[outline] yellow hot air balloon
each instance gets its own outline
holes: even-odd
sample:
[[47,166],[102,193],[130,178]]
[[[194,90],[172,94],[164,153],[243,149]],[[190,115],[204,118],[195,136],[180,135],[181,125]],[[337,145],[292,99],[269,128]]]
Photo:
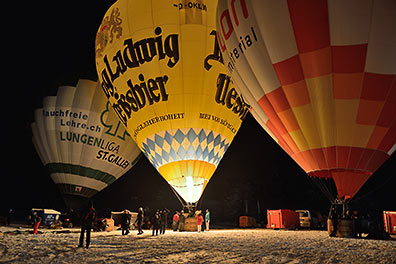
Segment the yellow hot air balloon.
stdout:
[[138,145],[158,171],[186,202],[191,203],[197,202],[240,126],[247,112],[248,107],[233,87],[230,77],[226,75],[226,71],[216,39],[215,21],[217,1],[167,1],[161,0],[153,1],[133,1],[119,0],[107,11],[97,33],[95,46],[96,52],[96,66],[102,88],[119,118]]

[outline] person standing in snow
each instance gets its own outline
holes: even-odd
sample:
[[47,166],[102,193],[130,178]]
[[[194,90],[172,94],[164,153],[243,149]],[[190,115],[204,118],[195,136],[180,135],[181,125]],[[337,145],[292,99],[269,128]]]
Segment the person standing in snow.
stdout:
[[92,203],[91,202],[91,206],[83,213],[83,216],[81,222],[82,223],[80,236],[79,243],[78,247],[83,247],[83,243],[85,231],[87,233],[86,236],[86,248],[89,248],[90,242],[90,238],[91,230],[93,226],[93,224],[96,219],[96,212],[94,207]]
[[38,228],[40,224],[42,219],[40,218],[42,217],[38,216],[37,212],[34,212],[33,215],[33,234],[37,234],[38,232]]
[[178,227],[179,217],[179,212],[176,211],[174,215],[173,216],[173,220],[172,218],[173,222],[172,225],[174,233],[176,230],[177,232]]
[[351,218],[354,220],[355,226],[356,234],[358,238],[362,238],[362,221],[361,223],[359,213],[357,210],[353,210]]
[[152,235],[153,237],[155,233],[156,236],[158,236],[158,232],[160,223],[160,213],[158,209],[157,209],[153,217],[152,223],[153,225],[153,230]]
[[210,213],[208,209],[206,209],[205,219],[205,223],[206,231],[209,231],[210,217]]
[[123,235],[128,235],[129,233],[129,228],[130,224],[131,216],[128,210],[126,208],[123,212],[121,220],[122,234]]
[[180,233],[181,232],[182,232],[184,228],[185,215],[184,214],[182,210],[179,217],[178,228]]
[[142,228],[144,216],[144,213],[143,208],[139,208],[138,214],[135,223],[137,223],[138,233],[138,235],[142,234],[143,232]]
[[332,230],[331,234],[330,232],[329,235],[331,237],[335,237],[337,232],[338,225],[339,219],[339,213],[337,209],[337,204],[333,204],[331,208],[329,216],[330,222],[329,224],[333,227],[329,230]]
[[200,232],[201,232],[202,227],[203,219],[202,213],[198,213],[200,214],[197,214],[197,231]]
[[162,210],[160,216],[160,234],[165,234],[166,224],[167,226],[167,216],[169,212],[170,211],[166,208]]

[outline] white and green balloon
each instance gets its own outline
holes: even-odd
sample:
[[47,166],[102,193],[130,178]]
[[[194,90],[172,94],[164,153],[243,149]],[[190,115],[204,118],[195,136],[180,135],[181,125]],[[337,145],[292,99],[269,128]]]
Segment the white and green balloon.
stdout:
[[124,174],[137,162],[141,152],[135,143],[118,120],[101,89],[99,88],[97,83],[89,80],[79,80],[76,87],[68,86],[60,86],[56,96],[48,96],[43,99],[43,107],[35,110],[34,115],[35,120],[32,124],[33,142],[42,162],[48,169],[53,180],[65,196],[79,196],[89,198],[109,185]]

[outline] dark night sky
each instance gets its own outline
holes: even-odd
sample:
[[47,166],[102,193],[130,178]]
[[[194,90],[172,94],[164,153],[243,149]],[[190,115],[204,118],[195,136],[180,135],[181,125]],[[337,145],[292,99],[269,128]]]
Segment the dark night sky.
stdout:
[[[113,2],[103,1],[56,1],[52,6],[44,5],[45,2],[28,1],[21,6],[11,7],[7,10],[20,10],[11,15],[18,23],[6,29],[2,39],[5,47],[2,58],[3,63],[7,69],[2,74],[3,101],[8,106],[3,106],[2,125],[2,149],[6,159],[2,158],[1,208],[28,208],[35,206],[62,208],[62,200],[59,192],[41,163],[32,145],[30,125],[33,109],[39,106],[43,96],[54,95],[58,86],[66,84],[74,85],[79,78],[96,79],[94,56],[94,42],[96,31],[105,12]],[[249,212],[254,215],[259,199],[261,209],[298,208],[328,209],[329,203],[308,177],[266,133],[249,114],[217,169],[203,195],[202,206],[211,208],[213,213],[223,217],[238,215],[243,209],[245,198],[249,201]],[[179,208],[178,201],[170,188],[144,156],[132,170],[93,198],[100,212],[123,209],[127,207],[135,211],[139,206]],[[396,176],[396,159],[394,154],[371,178],[357,195],[354,206],[392,210],[396,210]]]

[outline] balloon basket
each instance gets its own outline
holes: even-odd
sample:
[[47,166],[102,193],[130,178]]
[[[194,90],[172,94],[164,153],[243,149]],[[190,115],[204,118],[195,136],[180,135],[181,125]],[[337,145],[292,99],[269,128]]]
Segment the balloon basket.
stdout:
[[185,219],[183,230],[184,231],[196,232],[197,230],[197,221],[196,217],[189,217]]
[[328,232],[329,236],[334,237],[351,238],[356,238],[355,221],[352,219],[342,219],[336,220],[332,219],[328,219],[327,223],[328,225]]

